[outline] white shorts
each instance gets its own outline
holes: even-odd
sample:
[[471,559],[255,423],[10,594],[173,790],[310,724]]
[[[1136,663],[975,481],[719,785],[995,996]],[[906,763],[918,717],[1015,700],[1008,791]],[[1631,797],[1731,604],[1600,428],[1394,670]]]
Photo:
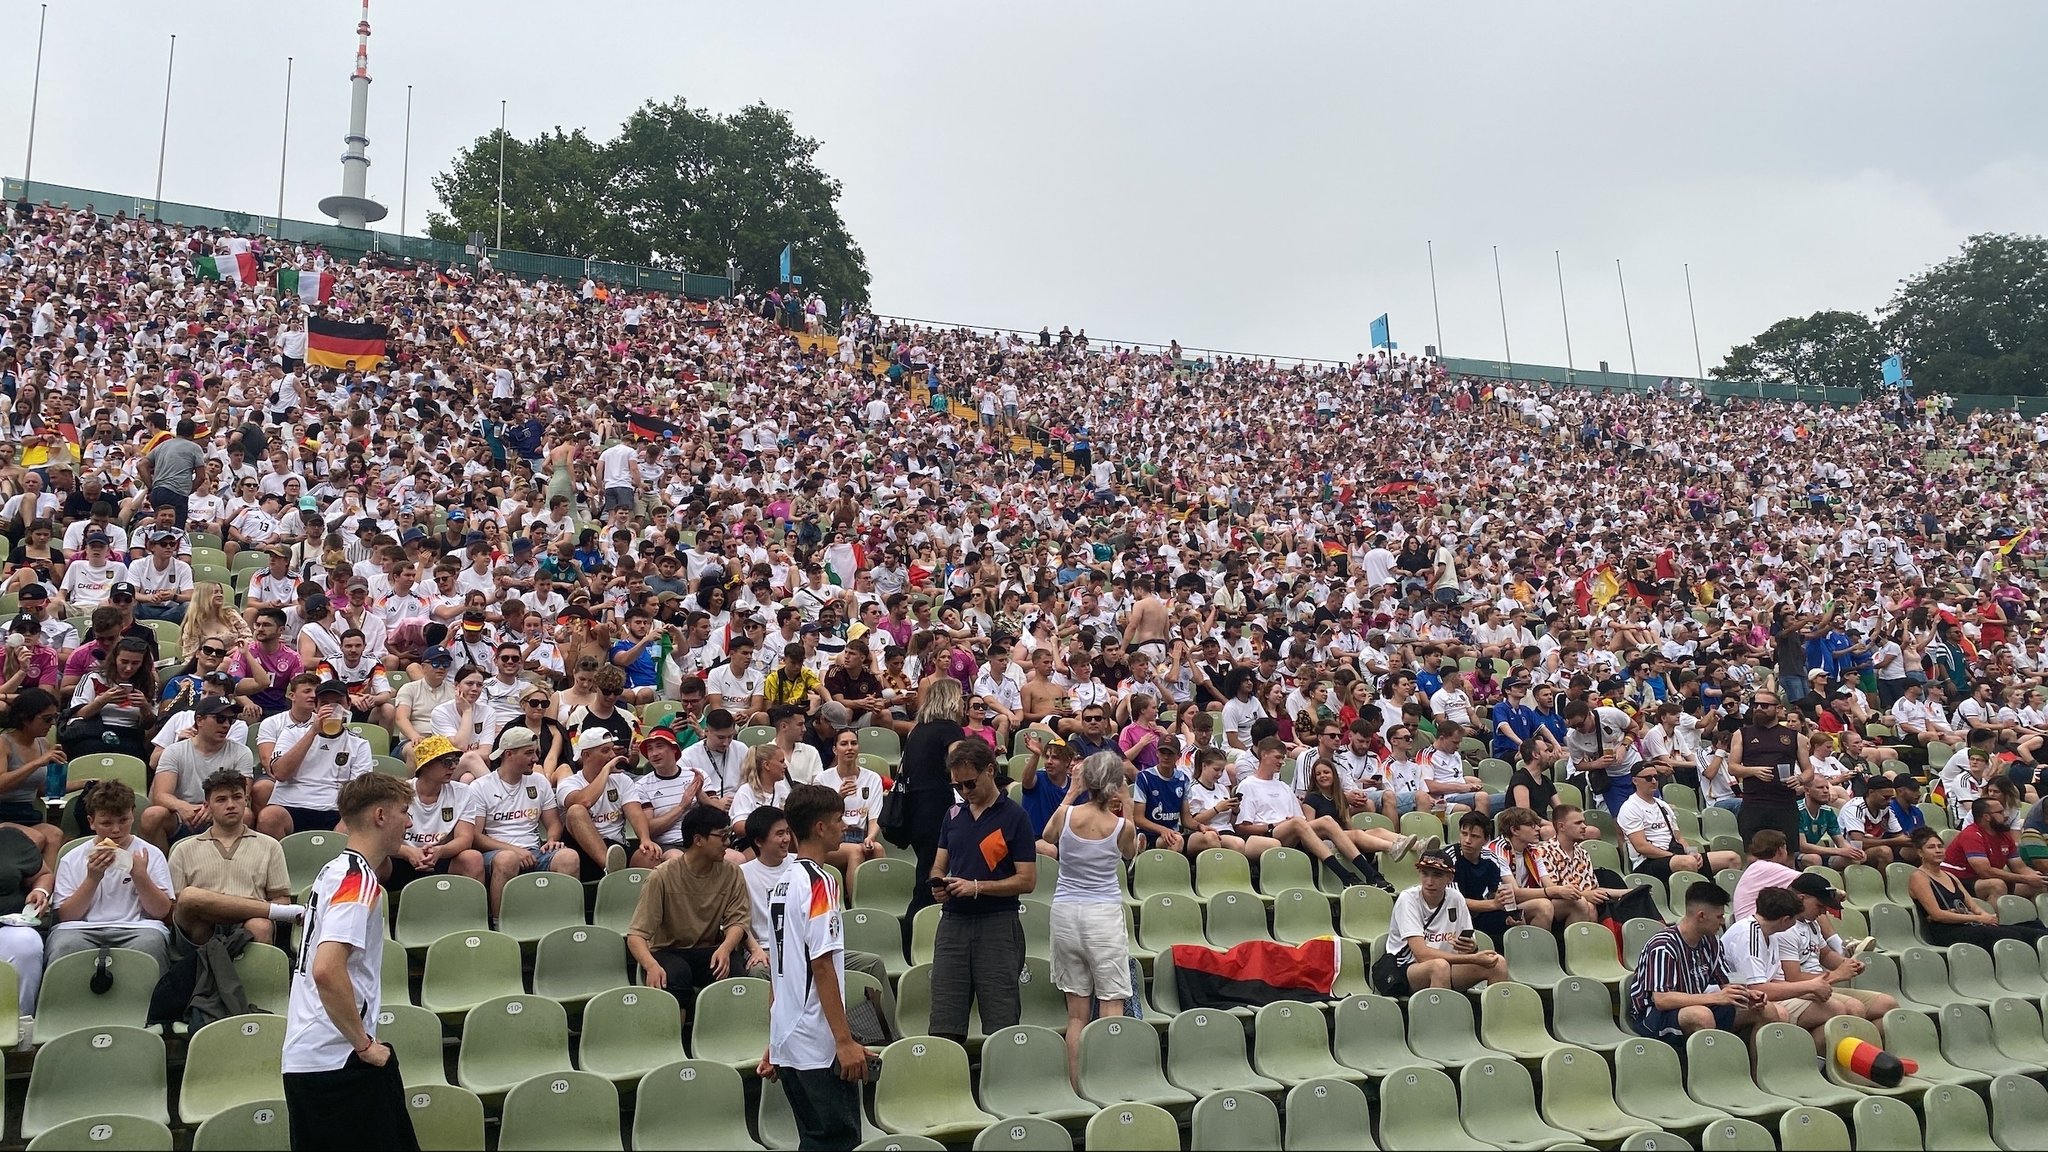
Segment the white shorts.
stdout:
[[1128,936],[1121,903],[1114,902],[1055,902],[1051,909],[1052,954],[1051,969],[1053,982],[1062,992],[1102,1000],[1125,1000],[1132,995],[1129,967]]

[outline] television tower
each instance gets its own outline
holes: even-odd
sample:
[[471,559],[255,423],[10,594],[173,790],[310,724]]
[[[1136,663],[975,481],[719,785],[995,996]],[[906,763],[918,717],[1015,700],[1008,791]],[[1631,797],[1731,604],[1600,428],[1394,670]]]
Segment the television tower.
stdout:
[[343,177],[341,194],[324,198],[319,205],[321,212],[334,218],[344,228],[361,229],[386,217],[388,208],[366,196],[367,174],[370,162],[365,153],[367,143],[367,105],[370,79],[367,66],[367,45],[371,30],[368,18],[368,0],[363,0],[362,17],[357,27],[358,43],[355,68],[351,80],[352,90],[348,134],[344,137],[347,148],[341,158]]

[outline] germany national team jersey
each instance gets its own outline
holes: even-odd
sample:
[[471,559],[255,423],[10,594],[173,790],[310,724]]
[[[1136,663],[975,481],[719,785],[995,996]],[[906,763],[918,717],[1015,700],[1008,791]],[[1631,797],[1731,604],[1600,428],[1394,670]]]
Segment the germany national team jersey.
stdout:
[[333,1071],[342,1068],[353,1051],[349,1041],[330,1020],[312,976],[313,959],[322,944],[335,941],[350,946],[347,969],[364,1032],[374,1036],[381,1007],[380,973],[385,940],[382,925],[382,888],[368,860],[354,851],[345,851],[327,863],[317,875],[308,898],[303,947],[292,977],[282,1068],[283,1073]]

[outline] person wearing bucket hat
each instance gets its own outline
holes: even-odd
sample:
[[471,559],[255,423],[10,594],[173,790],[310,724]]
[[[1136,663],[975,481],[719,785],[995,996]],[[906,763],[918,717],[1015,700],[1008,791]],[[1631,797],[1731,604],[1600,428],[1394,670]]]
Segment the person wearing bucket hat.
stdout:
[[476,827],[469,813],[472,787],[454,779],[461,762],[461,752],[445,736],[427,735],[414,744],[411,755],[414,797],[409,810],[411,820],[401,850],[393,856],[387,887],[395,890],[425,875],[458,875],[482,882],[484,875],[482,854],[474,847]]
[[493,771],[472,781],[470,811],[477,824],[476,846],[483,854],[492,923],[496,923],[505,885],[515,876],[538,871],[577,877],[581,866],[577,851],[565,843],[560,809],[553,786],[536,769],[538,740],[529,728],[507,728],[499,734],[492,751]]
[[1501,982],[1509,979],[1506,962],[1496,950],[1479,950],[1474,942],[1471,912],[1453,882],[1457,865],[1451,851],[1441,848],[1419,854],[1414,863],[1420,879],[1418,886],[1402,891],[1395,902],[1383,955],[1374,965],[1371,973],[1376,989],[1389,997],[1403,997],[1425,988],[1468,989],[1480,981]]

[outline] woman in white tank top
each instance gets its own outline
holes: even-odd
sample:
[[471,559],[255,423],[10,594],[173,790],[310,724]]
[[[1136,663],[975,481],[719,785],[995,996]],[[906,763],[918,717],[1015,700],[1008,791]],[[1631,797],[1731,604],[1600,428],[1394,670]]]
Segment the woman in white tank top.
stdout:
[[1127,764],[1113,752],[1100,752],[1085,759],[1073,775],[1066,797],[1048,820],[1044,836],[1058,846],[1060,872],[1051,909],[1052,979],[1065,995],[1068,1012],[1067,1040],[1070,1076],[1077,1084],[1080,1033],[1099,1005],[1101,1017],[1122,1015],[1124,1002],[1132,995],[1127,930],[1123,909],[1119,870],[1138,851],[1135,827],[1124,815],[1129,805]]

